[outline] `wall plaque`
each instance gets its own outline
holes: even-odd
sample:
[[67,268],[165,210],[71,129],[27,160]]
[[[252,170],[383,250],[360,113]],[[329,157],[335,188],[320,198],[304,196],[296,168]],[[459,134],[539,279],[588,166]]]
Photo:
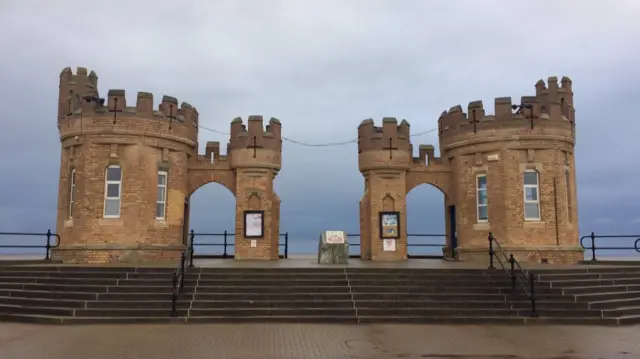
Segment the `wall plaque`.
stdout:
[[244,211],[244,238],[260,238],[264,237],[264,211]]

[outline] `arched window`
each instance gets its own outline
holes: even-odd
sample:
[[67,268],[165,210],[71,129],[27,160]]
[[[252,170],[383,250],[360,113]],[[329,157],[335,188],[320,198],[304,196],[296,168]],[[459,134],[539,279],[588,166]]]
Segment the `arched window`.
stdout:
[[540,212],[539,189],[539,173],[535,170],[526,170],[523,174],[524,200],[524,219],[527,221],[541,221]]
[[571,196],[570,177],[570,173],[568,169],[566,169],[565,172],[565,198],[567,206],[567,217],[569,222],[572,222],[572,205]]
[[120,218],[121,196],[122,174],[121,166],[115,165],[107,167],[105,175],[105,188],[104,211],[104,218]]

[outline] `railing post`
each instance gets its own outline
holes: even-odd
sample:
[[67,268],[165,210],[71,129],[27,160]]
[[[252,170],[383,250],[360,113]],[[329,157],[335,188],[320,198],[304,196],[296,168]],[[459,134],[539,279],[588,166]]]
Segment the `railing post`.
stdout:
[[[180,280],[180,290],[181,292],[184,288],[184,275],[186,268],[186,254],[184,250],[181,254],[181,264],[180,262],[181,268],[181,275],[178,279]],[[182,278],[182,280],[179,279]]]
[[194,267],[194,240],[195,234],[193,228],[190,232],[189,245],[189,267],[192,268]]
[[535,281],[536,283],[535,273],[531,272],[529,274],[530,290],[531,310],[531,314],[532,318],[537,316],[536,300],[536,288]]
[[591,241],[592,259],[592,261],[596,261],[596,252],[595,239],[596,237],[593,231],[590,235]]
[[227,230],[225,230],[223,234],[223,250],[224,250],[223,254],[223,258],[227,258],[228,257],[227,250]]
[[285,232],[285,243],[284,254],[284,258],[287,259],[288,257],[288,232]]
[[493,242],[494,238],[491,232],[488,236],[489,244],[489,251],[490,263],[488,269],[495,269],[494,262],[494,257]]
[[50,258],[51,238],[52,234],[50,229],[48,229],[46,235],[47,240],[46,241],[46,249],[45,260],[49,260]]
[[515,259],[512,253],[511,253],[509,257],[510,267],[510,273],[512,288],[512,292],[515,296],[516,292],[516,282],[515,263]]
[[177,279],[175,275],[173,277],[173,282],[172,301],[172,307],[171,316],[175,316],[176,314],[176,310],[177,294],[175,290],[176,285],[176,281]]

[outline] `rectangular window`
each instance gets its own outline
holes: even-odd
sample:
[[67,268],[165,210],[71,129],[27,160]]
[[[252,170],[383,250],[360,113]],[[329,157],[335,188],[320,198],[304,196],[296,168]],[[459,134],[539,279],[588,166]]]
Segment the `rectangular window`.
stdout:
[[157,193],[156,214],[156,219],[165,219],[166,211],[166,205],[167,183],[167,179],[168,173],[165,171],[158,171]]
[[532,221],[539,221],[540,219],[539,183],[539,175],[537,171],[533,170],[526,170],[523,174],[524,203],[524,214],[525,220]]
[[120,167],[116,165],[107,167],[105,175],[105,192],[104,215],[105,218],[120,218],[121,197],[122,171]]
[[483,175],[477,175],[477,182],[476,180],[477,188],[477,222],[488,222],[488,210],[487,187],[487,179],[486,175],[482,174]]
[[565,198],[567,206],[567,210],[568,220],[570,222],[572,222],[572,213],[571,194],[570,179],[570,175],[569,171],[565,171],[565,193],[566,197]]
[[69,205],[69,219],[73,218],[73,210],[75,199],[76,176],[76,170],[72,169],[70,177],[70,184]]

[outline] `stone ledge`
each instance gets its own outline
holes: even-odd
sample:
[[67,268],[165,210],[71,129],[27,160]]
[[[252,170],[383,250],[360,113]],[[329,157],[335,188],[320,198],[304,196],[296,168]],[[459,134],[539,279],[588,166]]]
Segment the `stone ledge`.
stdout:
[[473,224],[473,229],[477,231],[486,231],[491,229],[491,225],[490,222],[480,222]]

